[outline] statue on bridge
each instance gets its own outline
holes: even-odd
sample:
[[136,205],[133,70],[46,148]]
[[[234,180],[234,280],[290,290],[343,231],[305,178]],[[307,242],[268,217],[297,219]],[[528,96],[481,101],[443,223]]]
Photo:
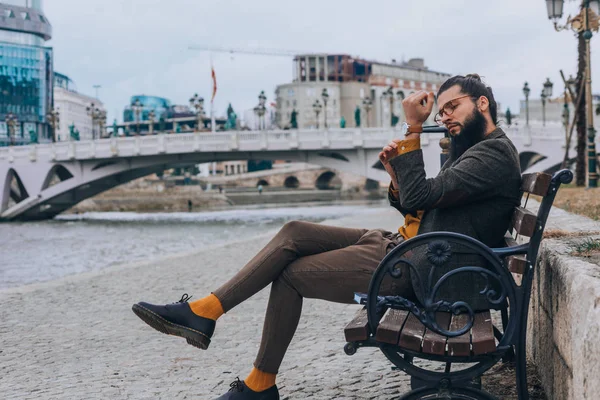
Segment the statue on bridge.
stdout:
[[291,129],[298,129],[297,116],[298,112],[294,109],[293,108],[291,115],[290,123],[291,127]]
[[230,102],[227,111],[227,121],[225,125],[225,130],[233,130],[237,129],[237,115],[232,107],[231,103]]
[[340,120],[340,128],[345,128],[346,126],[346,121],[343,115]]
[[74,124],[71,124],[69,127],[70,136],[71,140],[79,141],[80,139],[80,133],[76,128]]
[[113,128],[111,136],[114,137],[118,137],[118,129],[116,117],[113,122],[112,127]]
[[359,106],[357,105],[354,113],[355,125],[356,127],[360,127],[361,125],[361,111]]

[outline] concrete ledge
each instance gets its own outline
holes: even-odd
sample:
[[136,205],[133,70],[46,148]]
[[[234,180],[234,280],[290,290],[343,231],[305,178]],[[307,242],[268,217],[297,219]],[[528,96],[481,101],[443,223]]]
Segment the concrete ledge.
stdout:
[[[549,399],[563,400],[570,399],[597,399],[600,395],[600,266],[588,262],[586,258],[571,256],[571,244],[589,238],[600,238],[599,234],[571,238],[545,239],[541,244],[533,285],[528,327],[528,354],[538,367],[542,382]],[[571,214],[561,210],[553,209],[546,230],[560,229],[572,232],[600,232],[600,223],[584,217]]]

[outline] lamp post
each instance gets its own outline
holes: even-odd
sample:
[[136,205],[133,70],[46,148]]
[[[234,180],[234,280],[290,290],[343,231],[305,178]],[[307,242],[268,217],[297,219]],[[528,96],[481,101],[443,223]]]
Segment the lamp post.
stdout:
[[137,134],[140,135],[140,118],[142,110],[142,105],[139,99],[137,97],[131,104],[131,108],[134,114],[136,123],[137,121]]
[[583,0],[581,12],[574,17],[569,16],[564,26],[559,26],[558,21],[562,16],[563,12],[564,0],[546,0],[549,19],[553,20],[555,30],[559,31],[571,28],[575,32],[579,33],[583,32],[583,38],[585,39],[586,55],[585,87],[588,140],[588,187],[593,188],[597,187],[598,176],[596,163],[597,163],[595,144],[595,131],[593,123],[593,114],[591,78],[591,58],[590,41],[593,35],[592,31],[598,32],[600,25],[600,0]]
[[52,110],[49,110],[46,116],[47,119],[49,124],[52,128],[52,141],[54,142],[58,141],[57,132],[57,127],[59,126],[60,120],[60,115],[59,111],[55,109],[50,109]]
[[148,115],[149,123],[149,134],[152,135],[153,135],[154,125],[156,115],[154,110],[151,110]]
[[323,106],[324,120],[324,128],[326,129],[328,128],[327,121],[327,103],[329,98],[329,94],[328,93],[327,88],[323,88],[321,96],[323,101],[324,107]]
[[318,99],[315,101],[312,106],[316,116],[316,129],[319,129],[319,113],[320,113],[322,109],[322,105]]
[[266,102],[267,98],[265,94],[263,89],[263,91],[261,91],[258,97],[259,102],[258,104],[254,109],[254,110],[258,117],[258,120],[259,130],[262,130],[266,128],[266,125],[264,120],[264,116],[266,113]]
[[546,99],[550,99],[552,95],[553,88],[553,84],[548,77],[545,83],[544,81],[543,88],[541,95],[542,103],[543,122],[543,126],[545,126],[546,118],[545,107],[546,103]]
[[16,126],[18,122],[17,116],[12,113],[8,113],[5,118],[6,123],[7,125],[10,144],[12,146],[14,145],[15,131]]
[[523,88],[523,93],[525,97],[526,118],[526,125],[528,128],[529,124],[529,107],[528,100],[531,88],[530,90],[528,83],[526,81]]
[[201,130],[202,123],[204,111],[203,107],[204,103],[204,98],[200,97],[196,92],[193,97],[191,97],[189,101],[190,103],[191,108],[195,109],[196,111],[197,122],[196,123],[196,130],[199,131]]
[[371,98],[368,97],[363,99],[362,103],[365,110],[366,115],[366,119],[365,124],[367,128],[369,125],[369,115],[372,108],[372,103],[373,105]]
[[[97,107],[92,102],[86,109],[87,113],[91,116],[92,120],[92,139],[101,138],[103,130],[103,126],[105,125],[106,113]],[[96,133],[95,127],[98,126],[98,134],[96,138]]]
[[394,126],[393,125],[393,113],[394,99],[393,88],[391,85],[387,90],[382,93],[382,99],[385,100],[389,100],[390,108],[390,127]]

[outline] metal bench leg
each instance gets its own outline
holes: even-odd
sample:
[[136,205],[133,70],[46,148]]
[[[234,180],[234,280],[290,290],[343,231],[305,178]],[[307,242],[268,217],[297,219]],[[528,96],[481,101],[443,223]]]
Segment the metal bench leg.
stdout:
[[528,386],[527,381],[526,351],[526,339],[524,331],[520,337],[518,343],[516,347],[516,376],[518,396],[518,400],[529,400]]
[[[508,323],[508,312],[507,305],[506,301],[501,310],[501,315],[503,330],[503,332],[506,332],[506,327]],[[515,360],[514,348],[510,347],[512,348],[506,352],[502,358],[502,361],[505,363],[510,362],[514,362]],[[501,336],[497,335],[499,334],[494,326],[495,332],[496,337],[499,341]]]

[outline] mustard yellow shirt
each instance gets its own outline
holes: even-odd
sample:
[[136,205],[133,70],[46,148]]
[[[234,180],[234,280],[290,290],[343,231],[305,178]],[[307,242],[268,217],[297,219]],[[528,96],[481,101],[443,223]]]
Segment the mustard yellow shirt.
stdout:
[[[398,231],[402,237],[406,240],[417,235],[420,224],[424,211],[418,209],[416,217],[411,214],[407,214],[405,217],[405,224],[398,229]],[[395,141],[398,145],[397,153],[399,155],[420,149],[420,139],[411,139],[407,140],[403,140]],[[391,182],[389,189],[395,198],[398,199],[398,190],[394,190]]]

